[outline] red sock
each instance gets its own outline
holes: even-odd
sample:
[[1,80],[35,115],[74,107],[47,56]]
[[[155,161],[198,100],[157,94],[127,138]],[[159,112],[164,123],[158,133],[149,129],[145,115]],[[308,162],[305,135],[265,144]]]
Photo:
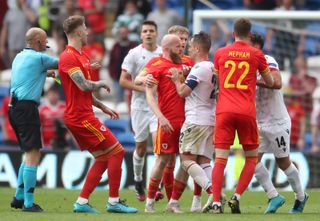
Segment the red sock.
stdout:
[[102,175],[105,171],[106,170],[108,165],[106,161],[95,161],[94,163],[88,172],[86,178],[85,182],[80,194],[80,197],[87,199],[88,199],[90,195],[99,183],[102,177]]
[[201,196],[202,192],[202,190],[201,186],[199,186],[195,181],[194,183],[194,191],[193,192],[194,196]]
[[174,167],[165,167],[162,178],[166,193],[166,194],[168,201],[170,200],[172,193],[173,188],[174,176],[173,171],[174,173]]
[[214,162],[214,167],[212,171],[212,187],[213,201],[215,202],[219,202],[222,189],[222,187],[224,179],[224,170],[227,163],[227,159],[223,158],[216,158]]
[[161,179],[156,179],[150,178],[149,182],[148,191],[148,198],[150,199],[154,199],[155,197],[155,195],[159,187],[159,185],[161,181]]
[[117,154],[111,156],[108,161],[108,171],[109,191],[109,197],[119,197],[119,189],[121,180],[122,168],[122,164],[125,153],[125,151],[123,151],[116,153]]
[[254,174],[255,168],[257,163],[258,157],[246,157],[245,164],[242,170],[237,187],[235,193],[242,195],[242,194],[247,188]]
[[182,194],[183,193],[186,186],[186,183],[180,182],[182,181],[174,180],[173,189],[171,197],[171,199],[175,200],[179,200]]

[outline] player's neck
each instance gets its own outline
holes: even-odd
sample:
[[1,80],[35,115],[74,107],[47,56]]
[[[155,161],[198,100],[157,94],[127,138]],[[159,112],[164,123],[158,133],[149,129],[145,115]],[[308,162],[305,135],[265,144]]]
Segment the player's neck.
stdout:
[[235,41],[236,42],[244,42],[248,44],[250,44],[250,39],[248,38],[237,38],[236,36]]
[[202,56],[196,56],[198,57],[194,58],[194,62],[197,63],[204,61],[209,61],[208,55],[204,55]]
[[83,45],[82,44],[81,42],[76,40],[70,39],[68,43],[68,45],[72,46],[74,48],[80,53]]
[[146,50],[151,51],[155,51],[157,49],[157,45],[155,44],[143,44],[143,46]]

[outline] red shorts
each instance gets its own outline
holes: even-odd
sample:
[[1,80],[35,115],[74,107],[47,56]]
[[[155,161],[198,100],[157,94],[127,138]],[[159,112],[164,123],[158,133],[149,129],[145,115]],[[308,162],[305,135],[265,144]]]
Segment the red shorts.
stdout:
[[78,123],[66,121],[64,122],[76,140],[81,150],[87,150],[91,152],[94,151],[97,146],[103,141],[106,145],[106,149],[113,146],[118,143],[118,141],[112,133],[104,124],[100,122],[100,120],[94,117],[81,121],[77,122]]
[[252,145],[254,146],[259,144],[259,137],[256,119],[245,115],[233,113],[222,113],[217,115],[216,116],[216,122],[214,134],[214,144],[219,146],[215,148],[229,149],[234,142],[235,136],[235,132],[237,129],[240,144],[245,145]]
[[157,133],[156,142],[154,146],[154,153],[157,154],[164,153],[166,154],[179,153],[179,142],[180,132],[183,122],[181,123],[171,123],[171,124],[174,129],[175,130],[171,133],[165,133],[161,128],[159,124],[158,125]]

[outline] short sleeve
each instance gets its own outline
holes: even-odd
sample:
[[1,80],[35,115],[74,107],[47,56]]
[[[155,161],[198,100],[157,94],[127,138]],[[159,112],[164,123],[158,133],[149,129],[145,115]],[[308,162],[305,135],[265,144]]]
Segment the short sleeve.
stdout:
[[70,76],[71,76],[77,72],[81,72],[81,67],[80,69],[79,63],[75,57],[71,54],[66,54],[68,55],[62,58],[64,59],[60,61],[60,65],[59,70],[60,70],[64,73],[66,73]]
[[51,69],[57,69],[58,67],[58,59],[56,58],[54,58],[46,54],[41,54],[41,59],[42,63],[46,70]]
[[121,68],[130,74],[132,74],[134,70],[135,66],[134,63],[135,65],[135,56],[134,56],[135,54],[133,50],[131,49],[128,53],[126,57],[125,57],[123,62]]
[[256,57],[257,61],[256,59],[258,66],[258,70],[261,75],[263,75],[269,72],[269,67],[267,63],[266,59],[263,53],[259,50],[257,50],[256,53]]
[[268,65],[270,70],[279,70],[279,66],[277,62],[273,57],[267,55],[265,56],[266,60],[266,61]]

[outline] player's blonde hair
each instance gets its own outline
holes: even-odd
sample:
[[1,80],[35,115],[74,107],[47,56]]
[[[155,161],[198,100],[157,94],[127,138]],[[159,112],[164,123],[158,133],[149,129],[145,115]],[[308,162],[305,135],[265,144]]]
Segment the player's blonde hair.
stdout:
[[175,26],[171,26],[168,30],[168,34],[172,34],[183,33],[187,33],[185,34],[189,35],[189,31],[186,27],[178,25],[173,25]]

